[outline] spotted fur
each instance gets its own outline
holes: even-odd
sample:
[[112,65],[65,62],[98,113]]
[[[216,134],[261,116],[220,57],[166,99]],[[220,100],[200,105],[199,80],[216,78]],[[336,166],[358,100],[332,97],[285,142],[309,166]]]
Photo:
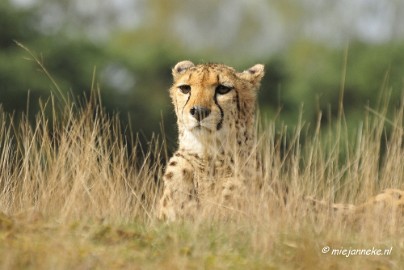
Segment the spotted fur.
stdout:
[[312,203],[314,207],[319,208],[327,208],[331,209],[333,213],[347,217],[351,219],[356,220],[362,217],[366,217],[368,214],[372,214],[389,213],[393,214],[397,218],[404,217],[404,191],[397,189],[386,189],[374,197],[372,197],[365,202],[357,205],[350,204],[334,203],[331,204],[324,201],[317,200],[311,197],[306,198]]
[[243,72],[239,72],[228,66],[220,64],[207,64],[195,65],[189,61],[181,61],[172,69],[173,85],[170,90],[170,96],[172,100],[177,118],[179,147],[168,163],[163,177],[164,189],[160,202],[158,214],[161,219],[170,220],[187,217],[194,217],[196,212],[209,205],[220,207],[224,206],[236,208],[237,198],[242,195],[250,179],[251,161],[251,156],[254,143],[254,123],[257,91],[264,73],[264,66],[259,64]]

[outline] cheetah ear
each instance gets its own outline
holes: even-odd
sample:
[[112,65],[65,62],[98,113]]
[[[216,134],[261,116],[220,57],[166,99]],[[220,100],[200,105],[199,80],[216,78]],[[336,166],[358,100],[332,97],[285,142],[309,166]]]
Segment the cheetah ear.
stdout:
[[264,69],[264,65],[260,64],[257,64],[252,67],[246,70],[241,73],[239,73],[239,77],[250,82],[255,86],[258,87],[260,83],[260,82],[263,77],[265,73]]
[[187,70],[190,68],[196,66],[190,61],[186,60],[177,63],[172,70],[172,74],[175,80],[178,76],[182,74]]

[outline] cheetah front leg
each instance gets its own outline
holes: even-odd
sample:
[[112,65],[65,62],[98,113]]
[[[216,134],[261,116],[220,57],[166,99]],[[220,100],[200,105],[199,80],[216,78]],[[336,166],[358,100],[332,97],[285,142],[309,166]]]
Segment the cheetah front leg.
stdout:
[[174,155],[169,161],[163,178],[164,184],[163,196],[161,197],[159,205],[158,218],[163,220],[172,221],[186,217],[193,217],[198,206],[197,188],[194,182],[194,170],[190,163],[180,155]]
[[245,201],[246,191],[244,183],[240,178],[236,177],[228,177],[220,180],[222,180],[221,186],[220,184],[221,191],[219,194],[219,204],[221,212],[221,216],[231,217],[232,216],[242,214],[246,214],[243,212],[243,208]]

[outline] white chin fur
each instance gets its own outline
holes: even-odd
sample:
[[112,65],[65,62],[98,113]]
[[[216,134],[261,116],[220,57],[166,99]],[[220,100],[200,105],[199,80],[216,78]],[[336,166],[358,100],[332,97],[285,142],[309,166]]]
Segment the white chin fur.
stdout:
[[[196,132],[188,130],[185,130],[180,141],[181,145],[180,148],[184,149],[185,150],[194,152],[199,154],[203,154],[205,151],[205,147],[202,141],[201,142],[201,137],[202,133],[206,133],[204,131],[200,130],[196,131]],[[200,134],[196,134],[199,133],[200,131]]]

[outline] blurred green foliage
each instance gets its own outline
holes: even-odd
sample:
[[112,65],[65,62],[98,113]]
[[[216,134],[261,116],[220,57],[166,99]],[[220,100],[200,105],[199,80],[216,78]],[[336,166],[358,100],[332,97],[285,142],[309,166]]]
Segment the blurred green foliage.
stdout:
[[281,60],[286,80],[282,81],[278,97],[283,107],[284,116],[292,121],[296,118],[296,111],[303,105],[304,119],[314,123],[319,111],[323,112],[323,120],[327,122],[329,117],[336,117],[341,93],[343,90],[343,101],[344,111],[348,118],[355,122],[365,110],[365,106],[376,107],[382,94],[391,91],[393,104],[392,108],[399,105],[403,89],[404,43],[392,43],[370,46],[364,43],[354,42],[350,44],[344,49],[334,49],[309,42],[300,42],[295,44],[283,55]]
[[[0,2],[0,102],[6,111],[19,113],[25,112],[29,93],[30,105],[29,114],[33,115],[38,109],[38,98],[46,99],[55,89],[51,82],[26,51],[19,47],[14,41],[18,41],[32,50],[43,63],[62,90],[75,96],[89,95],[95,70],[95,81],[99,87],[104,105],[109,112],[117,112],[124,123],[129,124],[134,132],[139,132],[146,141],[153,132],[160,133],[160,122],[164,122],[166,134],[172,146],[176,142],[175,119],[167,91],[171,83],[171,68],[177,61],[188,59],[198,62],[216,61],[212,58],[212,48],[195,51],[170,38],[168,34],[159,35],[159,24],[154,23],[135,30],[117,30],[106,40],[97,42],[78,31],[75,35],[61,31],[45,33],[33,23],[38,19],[37,6],[23,9],[15,7],[8,0]],[[323,111],[323,121],[327,122],[337,114],[340,89],[344,89],[344,107],[347,118],[355,121],[364,111],[365,105],[376,106],[381,89],[392,89],[392,102],[399,102],[403,87],[404,43],[390,43],[375,45],[352,41],[346,49],[336,48],[308,40],[299,40],[275,55],[269,53],[259,58],[249,59],[242,56],[238,59],[224,53],[220,60],[239,69],[247,68],[258,62],[266,64],[266,76],[263,81],[259,99],[261,115],[265,118],[271,119],[280,112],[278,120],[294,126],[302,107],[304,120],[308,122],[315,122],[319,111]],[[155,1],[155,5],[161,2]]]

